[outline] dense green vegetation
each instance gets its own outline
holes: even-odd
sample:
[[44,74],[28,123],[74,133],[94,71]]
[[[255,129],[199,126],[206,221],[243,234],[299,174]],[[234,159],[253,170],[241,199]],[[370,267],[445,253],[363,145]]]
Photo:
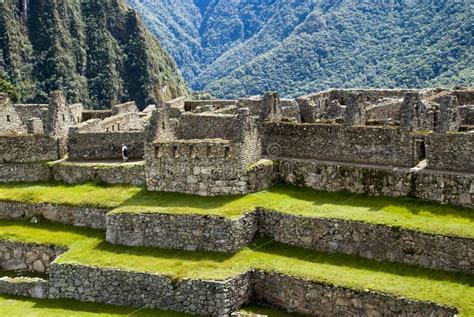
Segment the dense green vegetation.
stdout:
[[273,0],[244,0],[238,1],[216,0],[187,0],[183,1],[161,0],[128,0],[129,4],[142,14],[147,25],[176,60],[186,79],[194,90],[205,90],[217,97],[236,97],[261,93],[267,90],[277,90],[285,96],[295,96],[328,88],[374,87],[380,88],[470,85],[474,84],[474,49],[472,31],[473,20],[472,9],[469,1],[412,1],[300,0],[279,1]]
[[19,92],[14,85],[13,86],[10,82],[3,79],[0,79],[0,93],[5,93],[9,96],[13,103],[18,101],[20,97],[20,93]]
[[64,89],[69,103],[80,102],[95,108],[105,108],[122,101],[133,100],[142,108],[151,103],[155,103],[188,93],[186,86],[179,74],[173,61],[143,25],[137,14],[128,8],[124,0],[76,1],[43,0],[33,1],[8,0],[0,2],[0,78],[5,78],[18,87],[24,102],[45,102],[50,91],[57,89]]
[[176,279],[188,278],[217,279],[226,279],[253,268],[268,271],[275,271],[315,281],[348,287],[359,290],[369,289],[420,300],[426,300],[458,307],[461,311],[461,316],[471,316],[474,312],[474,276],[467,274],[455,273],[426,269],[395,263],[385,263],[339,254],[323,254],[296,247],[288,246],[268,240],[259,240],[250,246],[234,254],[226,254],[203,252],[193,252],[112,245],[104,241],[104,234],[100,231],[81,228],[75,228],[65,225],[43,221],[38,224],[32,224],[26,221],[0,221],[0,239],[16,241],[66,245],[70,250],[57,259],[57,263],[73,263],[91,266],[163,274]]
[[76,185],[48,184],[0,184],[0,201],[12,201],[36,203],[46,203],[114,208],[113,213],[162,213],[185,214],[200,214],[229,217],[238,217],[259,207],[263,207],[285,213],[314,217],[354,220],[418,230],[424,232],[454,236],[474,238],[474,216],[471,209],[443,205],[407,198],[371,197],[348,193],[338,193],[318,192],[313,190],[281,185],[268,190],[244,196],[203,197],[176,193],[149,192],[142,188],[125,186],[102,186],[91,184]]

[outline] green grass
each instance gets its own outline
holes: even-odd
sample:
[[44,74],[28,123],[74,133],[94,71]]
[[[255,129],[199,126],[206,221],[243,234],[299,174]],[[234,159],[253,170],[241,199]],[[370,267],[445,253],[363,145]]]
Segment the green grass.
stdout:
[[168,317],[183,317],[192,315],[168,311],[153,310],[132,308],[123,307],[101,304],[80,302],[66,299],[42,300],[16,297],[0,295],[0,316],[19,317],[92,317],[98,316],[103,317],[127,316],[132,317],[149,317],[153,316]]
[[90,206],[104,208],[113,208],[117,207],[141,192],[142,188],[126,186],[101,186],[94,184],[68,185],[57,183],[35,183],[31,184],[23,183],[13,183],[9,184],[4,184],[0,185],[0,201],[10,201],[34,203],[46,203],[75,206]]
[[24,221],[0,221],[0,239],[6,239],[31,242],[54,243],[60,241],[71,249],[58,259],[57,263],[70,263],[107,268],[114,268],[133,271],[163,274],[178,280],[185,278],[215,279],[222,280],[229,278],[253,268],[268,271],[275,271],[315,281],[348,287],[359,290],[368,289],[419,300],[425,300],[457,307],[461,311],[463,316],[474,316],[474,275],[445,272],[392,263],[382,263],[352,256],[336,254],[328,255],[265,240],[259,240],[235,254],[220,254],[204,252],[192,252],[111,245],[104,241],[104,237],[101,231],[75,228],[55,223],[44,222],[34,225]]
[[[132,308],[93,303],[82,302],[66,299],[35,299],[4,295],[0,295],[0,316],[19,317],[94,317],[113,317],[117,316],[138,317],[184,317],[192,315],[170,311],[143,309]],[[297,317],[298,315],[260,306],[256,304],[252,304],[242,309],[243,312],[267,315],[271,317]]]
[[74,185],[44,184],[0,184],[0,201],[14,201],[36,203],[44,202],[48,203],[83,206],[83,205],[108,208],[117,208],[111,213],[152,213],[197,214],[237,218],[259,206],[285,213],[313,217],[343,219],[398,227],[442,235],[474,238],[474,213],[472,209],[442,205],[409,198],[370,197],[348,193],[334,193],[322,192],[289,186],[280,185],[264,191],[244,196],[230,196],[204,197],[182,194],[149,192],[142,188],[127,186],[101,186],[93,184]]

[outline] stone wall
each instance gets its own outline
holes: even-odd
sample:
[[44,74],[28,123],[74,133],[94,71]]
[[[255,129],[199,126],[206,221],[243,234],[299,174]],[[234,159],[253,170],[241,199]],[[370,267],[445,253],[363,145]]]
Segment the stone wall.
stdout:
[[333,192],[342,191],[380,196],[382,195],[395,197],[408,196],[413,192],[412,178],[409,169],[391,168],[387,166],[369,166],[360,164],[327,162],[323,161],[287,159],[275,161],[275,171],[283,182],[290,184],[312,188],[316,190]]
[[40,216],[52,221],[55,221],[80,227],[87,227],[101,229],[105,229],[105,215],[109,210],[100,208],[58,205],[46,204],[35,204],[15,202],[0,201],[0,219],[15,219],[30,218],[36,216]]
[[342,287],[318,283],[276,273],[253,272],[255,286],[255,299],[274,304],[288,311],[310,316],[412,316],[427,317],[436,316],[440,317],[451,316],[457,316],[458,313],[456,309],[427,302],[417,301],[369,291],[357,291]]
[[349,254],[377,260],[410,264],[449,271],[457,271],[474,273],[474,239],[451,237],[424,233],[400,228],[354,221],[348,221],[335,219],[313,218],[260,210],[258,215],[259,221],[259,233],[286,244],[302,247],[322,252],[339,253]]
[[345,127],[341,125],[313,124],[273,123],[264,123],[263,128],[263,148],[268,156],[277,157],[294,157],[335,161],[341,161],[402,166],[412,166],[416,164],[413,152],[414,143],[413,138],[409,133],[404,133],[398,129],[386,127]]
[[231,219],[223,217],[195,215],[157,214],[112,213],[106,216],[107,226],[107,241],[111,243],[132,246],[143,246],[170,249],[181,249],[189,251],[195,251],[200,250],[220,252],[235,252],[250,244],[257,230],[257,222],[255,216],[250,213],[238,219]]
[[17,134],[26,132],[26,127],[25,123],[17,112],[15,108],[7,94],[0,93],[0,134]]
[[56,139],[53,138],[46,135],[25,135],[4,135],[0,136],[0,162],[8,163],[11,162],[24,162],[47,161],[57,160],[59,157],[59,145]]
[[429,170],[421,170],[415,174],[414,180],[415,182],[415,196],[419,198],[444,204],[450,204],[474,208],[474,174],[460,173],[451,173]]
[[19,277],[21,278],[0,277],[0,294],[7,294],[15,296],[28,297],[34,298],[41,299],[47,298],[48,288],[48,282],[41,278],[27,278]]
[[461,171],[474,173],[474,133],[449,133],[443,134],[433,133],[428,136],[426,140],[426,153],[429,169]]
[[110,184],[127,184],[137,186],[145,186],[145,167],[144,162],[117,164],[101,164],[83,163],[63,162],[52,164],[38,162],[36,163],[16,163],[0,164],[0,183],[27,182],[43,182],[53,180],[69,184],[78,184],[88,182],[92,182]]
[[470,105],[468,106],[463,106],[459,108],[461,119],[462,117],[462,124],[465,125],[474,126],[474,105]]
[[395,121],[400,121],[401,105],[401,101],[395,101],[373,107],[370,107],[367,111],[367,116],[368,120],[375,120],[381,122],[386,122],[390,120]]
[[52,261],[62,253],[66,252],[66,248],[62,247],[22,243],[5,241],[0,241],[0,266],[1,270],[8,271],[24,272],[45,273],[49,271]]
[[297,216],[259,208],[257,212],[250,212],[238,219],[231,219],[201,215],[138,214],[134,213],[113,213],[107,215],[107,241],[111,243],[132,246],[142,246],[193,251],[234,252],[249,244],[257,234],[266,236],[286,244],[324,252],[333,252],[355,255],[374,260],[418,265],[424,267],[453,271],[474,273],[474,240],[470,239],[428,234],[416,231],[355,221]]
[[21,182],[31,182],[48,181],[51,177],[51,173],[49,165],[45,163],[10,163],[6,164],[0,164],[0,183]]
[[53,264],[50,275],[50,298],[67,298],[85,301],[125,306],[172,310],[188,313],[209,316],[226,316],[237,310],[250,299],[252,290],[249,272],[225,281],[212,281],[187,279],[181,280],[175,280],[162,275],[97,268],[68,264]]
[[54,180],[68,184],[76,184],[88,182],[92,182],[110,184],[127,184],[137,186],[145,186],[145,166],[143,162],[139,163],[115,164],[106,165],[94,164],[65,163],[58,163],[51,166],[52,174]]
[[134,159],[139,158],[143,158],[144,154],[144,132],[111,132],[109,133],[72,133],[69,135],[68,150],[70,160],[97,160],[118,159],[122,159],[122,153],[121,149],[123,143],[129,148],[129,158]]
[[125,113],[138,112],[138,109],[135,102],[133,101],[129,102],[127,102],[125,103],[112,106],[111,111],[113,116],[114,115],[123,114]]

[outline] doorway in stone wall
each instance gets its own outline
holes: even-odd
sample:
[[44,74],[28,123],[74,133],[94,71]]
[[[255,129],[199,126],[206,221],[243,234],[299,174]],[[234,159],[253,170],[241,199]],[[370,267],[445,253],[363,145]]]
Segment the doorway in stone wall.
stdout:
[[426,150],[425,139],[423,138],[419,138],[415,139],[415,147],[414,151],[416,162],[418,163],[426,159]]

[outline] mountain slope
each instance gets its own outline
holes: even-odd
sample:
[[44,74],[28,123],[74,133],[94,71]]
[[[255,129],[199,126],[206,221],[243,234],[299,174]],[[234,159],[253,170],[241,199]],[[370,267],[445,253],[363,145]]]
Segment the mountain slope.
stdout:
[[4,0],[0,5],[0,75],[15,84],[19,89],[25,102],[44,102],[49,92],[55,89],[64,89],[69,102],[81,102],[97,108],[104,108],[121,101],[132,99],[141,107],[189,93],[173,61],[159,45],[155,38],[147,31],[137,14],[128,8],[124,0],[97,0],[93,1],[53,0]]
[[457,1],[375,2],[348,0],[289,0],[285,1],[263,0],[214,0],[202,1],[182,0],[129,0],[130,5],[144,14],[146,23],[175,58],[184,75],[193,89],[209,91],[218,97],[235,97],[259,93],[273,88],[288,96],[292,96],[331,87],[412,87],[470,85],[474,83],[473,20],[469,1]]

